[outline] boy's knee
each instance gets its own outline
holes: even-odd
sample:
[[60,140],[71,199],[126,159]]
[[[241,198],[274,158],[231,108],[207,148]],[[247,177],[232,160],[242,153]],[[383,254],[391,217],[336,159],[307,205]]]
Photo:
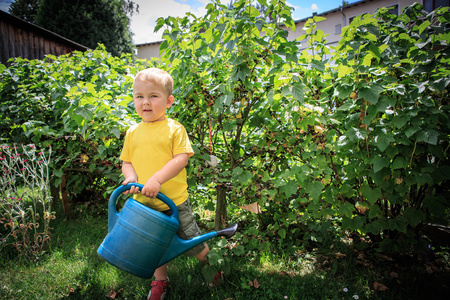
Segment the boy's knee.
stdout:
[[207,244],[206,245],[200,253],[194,256],[198,259],[198,260],[203,262],[207,262],[206,254],[207,255],[209,251],[209,248]]

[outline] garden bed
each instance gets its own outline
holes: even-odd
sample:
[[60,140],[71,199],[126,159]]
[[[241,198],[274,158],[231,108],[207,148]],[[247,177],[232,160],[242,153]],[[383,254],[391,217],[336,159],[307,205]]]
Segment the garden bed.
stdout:
[[[226,258],[231,264],[231,271],[218,286],[212,287],[206,283],[201,271],[202,266],[194,259],[181,256],[172,261],[169,268],[169,276],[172,283],[171,299],[356,299],[443,299],[449,294],[450,268],[448,248],[433,252],[433,258],[428,255],[411,255],[393,256],[356,250],[351,244],[337,241],[330,247],[298,250],[294,255],[270,252],[250,252],[240,256],[235,255]],[[57,216],[51,247],[46,254],[37,260],[21,258],[5,248],[1,256],[0,265],[0,298],[5,299],[144,299],[152,281],[138,278],[119,270],[103,261],[97,256],[96,251],[107,232],[107,216],[100,210],[78,204],[75,210],[73,218],[65,221],[61,211]]]

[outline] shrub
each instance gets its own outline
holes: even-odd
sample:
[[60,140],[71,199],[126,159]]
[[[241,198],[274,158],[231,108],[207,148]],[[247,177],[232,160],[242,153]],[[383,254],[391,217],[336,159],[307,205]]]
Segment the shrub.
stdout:
[[51,148],[39,150],[33,145],[8,146],[3,145],[0,149],[0,224],[2,224],[0,249],[9,243],[23,255],[38,257],[49,245],[51,241],[51,233],[50,222],[55,218],[55,214],[52,210],[52,199],[50,193],[49,167],[51,159]]

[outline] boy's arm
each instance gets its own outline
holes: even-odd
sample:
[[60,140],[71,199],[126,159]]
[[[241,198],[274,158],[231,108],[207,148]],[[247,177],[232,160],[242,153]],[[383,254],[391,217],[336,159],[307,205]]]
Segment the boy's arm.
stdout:
[[161,189],[161,185],[181,172],[186,166],[188,162],[189,156],[186,152],[181,154],[174,155],[172,159],[164,165],[165,166],[155,173],[152,177],[148,179],[141,192],[144,195],[151,198],[155,198]]
[[[122,174],[124,175],[125,179],[122,184],[125,185],[129,183],[137,183],[138,181],[138,177],[133,166],[131,162],[129,162],[123,161],[122,168]],[[123,194],[128,195],[126,194],[132,193],[134,194],[139,193],[139,188],[133,186],[130,190],[124,191]]]

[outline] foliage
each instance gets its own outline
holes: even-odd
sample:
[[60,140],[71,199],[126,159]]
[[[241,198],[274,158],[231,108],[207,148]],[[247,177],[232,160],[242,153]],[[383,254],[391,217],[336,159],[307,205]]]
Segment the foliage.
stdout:
[[[287,40],[287,32],[275,20],[294,30],[295,25],[285,1],[257,1],[267,9],[264,16],[247,0],[239,0],[228,8],[217,1],[207,4],[207,16],[198,18],[190,14],[183,18],[159,18],[156,29],[164,29],[161,66],[170,71],[176,82],[176,103],[168,113],[186,126],[196,152],[188,168],[189,182],[195,194],[208,193],[206,202],[202,197],[194,204],[216,212],[215,229],[232,219],[241,223],[240,241],[229,250],[232,255],[258,254],[272,249],[294,252],[303,246],[328,245],[350,232],[359,234],[366,242],[359,246],[396,252],[422,251],[422,226],[428,223],[448,224],[449,122],[448,89],[449,13],[447,7],[427,14],[418,3],[407,8],[397,17],[383,8],[375,14],[356,18],[344,31],[338,47],[331,49],[326,44],[326,36],[316,25],[324,18],[314,17],[306,23],[304,35],[293,41]],[[83,190],[98,199],[119,182],[118,157],[124,132],[136,117],[130,104],[131,75],[148,65],[127,55],[116,58],[99,49],[82,54],[50,58],[43,62],[17,59],[10,68],[1,70],[1,135],[9,142],[31,141],[54,149],[53,183],[60,184],[64,173],[68,174],[70,192],[81,198]],[[211,268],[227,268],[222,259],[226,252],[215,250],[210,254]],[[255,202],[261,208],[261,214],[247,213],[238,207]]]
[[[427,14],[417,3],[396,17],[383,8],[375,14],[357,18],[344,30],[339,46],[331,50],[317,25],[323,18],[315,17],[306,23],[304,35],[293,41],[287,40],[287,32],[274,19],[293,29],[294,24],[285,1],[257,1],[265,9],[265,16],[247,1],[239,0],[229,8],[215,1],[207,5],[207,15],[203,18],[193,17],[159,19],[157,28],[164,28],[163,54],[161,63],[134,61],[131,56],[113,57],[104,48],[38,61],[18,59],[8,69],[0,64],[0,137],[2,142],[51,146],[52,154],[50,180],[56,186],[66,177],[71,199],[105,203],[106,196],[120,181],[119,154],[125,130],[137,120],[131,101],[132,74],[148,66],[160,66],[170,71],[176,82],[176,103],[168,113],[186,126],[196,152],[188,167],[191,196],[194,207],[206,210],[197,213],[206,215],[216,207],[216,220],[206,223],[209,231],[228,222],[240,221],[240,232],[230,241],[218,240],[208,255],[209,265],[192,270],[193,262],[185,257],[172,264],[169,275],[176,283],[175,294],[187,299],[185,286],[189,285],[210,299],[278,297],[346,297],[347,293],[383,298],[383,290],[388,289],[389,296],[411,298],[422,292],[420,283],[435,284],[429,291],[438,295],[449,273],[442,274],[438,263],[427,263],[414,269],[416,258],[408,252],[421,252],[427,260],[434,252],[424,249],[423,226],[429,223],[449,224],[449,102],[449,13],[447,7]],[[99,261],[93,252],[103,238],[101,221],[84,215],[71,234],[63,223],[49,270],[57,260],[60,266],[74,259],[73,274],[63,273],[69,279],[54,289],[53,282],[41,282],[54,297],[69,296],[82,298],[121,294],[130,297],[146,293],[147,286],[122,274],[115,268]],[[399,262],[372,252],[372,261],[366,256],[367,246],[380,251],[408,253],[406,275],[396,273]],[[28,283],[21,272],[14,272],[16,277],[0,288],[0,295],[19,296],[20,282]],[[195,273],[210,279],[219,269],[225,273],[225,285],[218,292],[209,289]],[[239,208],[248,204],[258,205],[262,213],[255,214]],[[88,226],[96,241],[87,241],[79,226]],[[286,263],[281,270],[273,267],[274,262]],[[4,202],[6,213],[13,204]],[[35,290],[43,295],[40,284]]]
[[[232,11],[214,1],[206,6],[208,11],[205,18],[196,18],[190,15],[180,19],[173,18],[159,19],[157,29],[163,26],[167,27],[163,35],[166,40],[161,46],[165,59],[173,65],[172,74],[176,81],[178,98],[185,99],[170,112],[190,129],[190,135],[200,154],[197,158],[196,167],[192,171],[197,178],[198,183],[204,185],[213,184],[217,189],[216,229],[225,215],[224,195],[230,198],[230,202],[240,203],[239,199],[256,198],[260,200],[261,205],[269,204],[277,193],[273,186],[285,185],[288,178],[273,181],[274,177],[283,174],[289,165],[289,157],[283,157],[279,155],[288,134],[284,129],[290,125],[283,122],[283,115],[293,104],[284,107],[275,91],[296,61],[297,43],[288,41],[286,31],[281,29],[273,22],[267,22],[265,16],[261,16],[258,10],[246,1],[234,2]],[[267,11],[275,19],[284,18],[286,24],[293,25],[289,7],[282,1],[269,5]],[[203,168],[204,162],[210,160],[212,155],[217,156],[220,162],[215,168]],[[287,87],[286,93],[302,94],[302,86],[295,85],[291,88]]]
[[14,0],[10,5],[9,9],[9,13],[26,21],[31,23],[35,23],[35,19],[37,14],[38,7],[41,0]]
[[50,221],[55,219],[55,212],[52,211],[52,199],[50,195],[49,165],[51,158],[51,149],[47,150],[37,150],[34,145],[11,146],[3,145],[0,148],[0,224],[3,225],[0,231],[1,240],[0,245],[1,250],[5,245],[10,244],[21,253],[26,256],[39,257],[42,251],[46,250],[51,242]]
[[50,56],[44,61],[16,59],[8,69],[3,69],[1,73],[0,96],[2,103],[0,110],[1,119],[0,124],[2,139],[9,143],[35,143],[44,147],[51,146],[54,154],[51,164],[52,174],[51,181],[54,186],[59,186],[65,174],[69,196],[80,201],[88,201],[94,199],[103,199],[108,187],[114,189],[120,177],[118,154],[121,148],[121,138],[133,119],[133,109],[129,106],[132,81],[131,75],[144,66],[142,62],[133,60],[130,54],[119,57],[114,57],[102,48],[84,53],[78,52],[58,57]]
[[138,6],[132,0],[115,0],[111,1],[101,0],[77,1],[31,0],[17,0],[11,4],[10,13],[27,21],[59,34],[65,37],[92,49],[97,48],[98,44],[104,44],[107,50],[117,57],[123,53],[132,53],[132,34],[130,30],[130,18],[136,10],[138,12]]
[[[326,36],[315,25],[324,18],[314,17],[305,24],[305,34],[295,41],[286,40],[286,31],[266,19],[277,19],[287,27],[294,29],[289,7],[282,1],[260,1],[272,18],[262,17],[250,1],[236,1],[230,10],[216,1],[207,5],[207,17],[159,18],[157,29],[164,28],[165,42],[161,45],[163,62],[170,66],[178,87],[176,93],[184,101],[173,107],[171,113],[186,125],[199,154],[191,170],[199,187],[214,187],[217,199],[216,218],[226,214],[225,203],[235,207],[257,201],[263,212],[257,219],[252,217],[244,234],[247,249],[263,250],[271,242],[294,250],[300,240],[324,243],[337,227],[371,236],[371,245],[378,249],[399,252],[421,249],[420,232],[422,226],[430,222],[448,224],[449,125],[448,88],[449,14],[447,8],[427,14],[418,4],[409,7],[398,17],[383,9],[375,14],[357,18],[345,29],[341,40],[334,53],[326,45]],[[216,156],[220,164],[209,167]],[[307,40],[307,45],[299,45],[300,40]],[[305,48],[299,55],[298,47]]]
[[335,56],[336,64],[340,66],[335,83],[335,109],[329,118],[340,122],[331,168],[338,170],[334,175],[335,180],[324,192],[339,200],[344,199],[353,206],[353,214],[343,213],[342,228],[384,238],[380,245],[382,249],[405,253],[412,247],[419,248],[417,234],[423,225],[434,223],[448,225],[449,192],[449,138],[450,131],[448,86],[450,82],[449,64],[450,54],[448,45],[450,38],[448,34],[450,15],[447,8],[429,14],[423,11],[420,5],[416,4],[406,8],[400,16],[394,16],[385,9],[380,9],[376,16],[365,16],[350,25],[344,32]]
[[[195,258],[181,256],[171,262],[167,272],[171,282],[170,299],[264,299],[320,299],[352,299],[352,295],[359,295],[359,299],[446,299],[449,291],[449,261],[436,253],[438,259],[432,263],[426,263],[413,256],[406,256],[393,260],[391,256],[369,253],[365,251],[355,251],[350,244],[342,245],[337,241],[332,249],[319,246],[317,250],[310,252],[303,249],[294,255],[287,255],[281,251],[275,253],[267,251],[257,256],[229,256],[225,259],[230,262],[231,270],[224,277],[220,284],[212,288],[206,283],[201,273],[202,267]],[[95,252],[107,232],[107,218],[97,216],[90,211],[86,213],[84,205],[78,205],[75,211],[83,211],[67,221],[57,211],[57,218],[53,224],[51,251],[37,262],[13,259],[0,255],[0,299],[59,299],[63,298],[78,299],[143,299],[147,295],[151,281],[128,274],[101,260]],[[222,244],[222,239],[214,241]]]

